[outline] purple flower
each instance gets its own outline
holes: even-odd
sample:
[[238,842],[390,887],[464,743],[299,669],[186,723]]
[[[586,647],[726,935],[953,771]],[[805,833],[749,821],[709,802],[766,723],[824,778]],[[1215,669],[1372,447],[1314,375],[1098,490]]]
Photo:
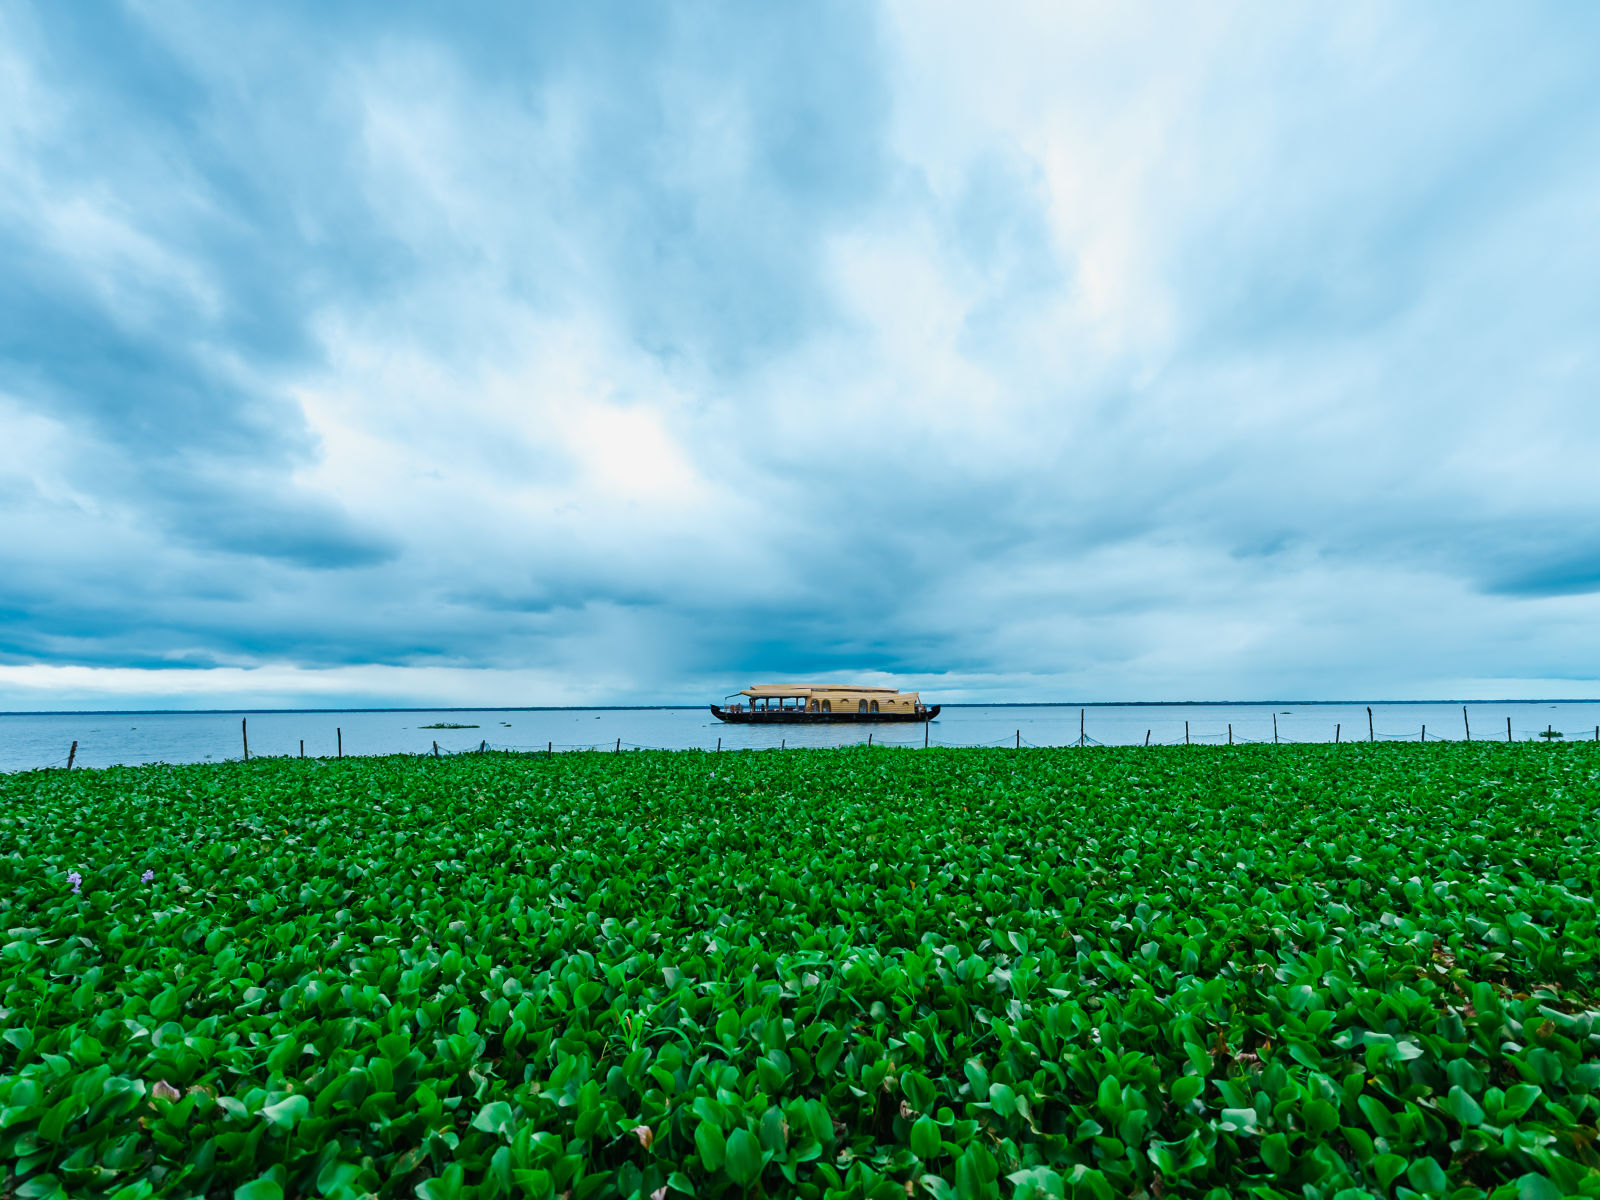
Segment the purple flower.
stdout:
[[68,872],[67,877],[68,882],[72,884],[72,890],[75,895],[81,892],[82,877],[80,873],[74,870]]
[[153,869],[146,869],[142,875],[140,881],[147,884],[153,881],[154,877]]

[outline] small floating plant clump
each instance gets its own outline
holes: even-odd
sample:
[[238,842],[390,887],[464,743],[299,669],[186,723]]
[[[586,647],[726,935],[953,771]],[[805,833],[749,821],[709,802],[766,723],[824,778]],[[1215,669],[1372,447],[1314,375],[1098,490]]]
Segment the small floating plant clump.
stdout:
[[55,1197],[597,1198],[801,1196],[811,1200],[1033,1197],[1537,1198],[1599,1194],[1600,1038],[1597,1034],[1600,753],[1585,743],[1509,745],[583,754],[158,766],[0,776],[0,1148],[8,1196]]
[[474,729],[480,728],[477,724],[468,724],[444,722],[429,724],[417,726],[422,730],[451,730]]

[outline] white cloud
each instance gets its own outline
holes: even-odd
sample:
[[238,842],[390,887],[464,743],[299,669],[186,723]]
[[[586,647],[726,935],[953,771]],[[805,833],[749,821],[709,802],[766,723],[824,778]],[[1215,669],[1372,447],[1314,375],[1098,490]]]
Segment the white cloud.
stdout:
[[[1600,547],[1587,518],[1599,496],[1595,246],[1600,94],[1565,13],[1082,4],[976,8],[894,4],[800,24],[674,9],[615,28],[595,14],[514,29],[402,16],[309,40],[292,10],[223,19],[203,8],[146,10],[118,76],[68,54],[44,17],[0,62],[0,154],[25,187],[0,206],[0,235],[32,272],[0,299],[7,429],[0,496],[23,533],[0,551],[13,619],[0,653],[13,694],[541,700],[686,698],[730,675],[891,674],[950,694],[1120,698],[1572,690],[1573,663],[1593,662]],[[106,548],[76,582],[59,547]],[[116,132],[99,157],[69,151],[104,128]],[[46,46],[68,65],[48,79],[33,64]],[[162,675],[144,668],[169,661],[223,665]]]

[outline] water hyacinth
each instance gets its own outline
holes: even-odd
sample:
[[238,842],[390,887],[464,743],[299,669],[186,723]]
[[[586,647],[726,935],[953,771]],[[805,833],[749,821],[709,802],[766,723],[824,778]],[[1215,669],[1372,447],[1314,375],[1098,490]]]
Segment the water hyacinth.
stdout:
[[141,883],[147,884],[152,882],[154,878],[154,873],[153,869],[146,869],[143,873],[140,878]]
[[[18,1200],[400,1195],[842,1200],[1028,1200],[1058,1197],[1418,1196],[1473,1200],[1596,1195],[1589,1130],[1600,1113],[1600,939],[1591,898],[1600,890],[1600,743],[724,753],[699,752],[279,762],[0,776],[0,893],[12,901],[0,1000],[0,1147]],[[57,882],[70,861],[163,863],[182,904],[62,902]],[[311,830],[300,845],[270,832]]]
[[81,893],[82,876],[77,870],[72,870],[67,873],[67,880],[72,886],[72,891],[75,895]]

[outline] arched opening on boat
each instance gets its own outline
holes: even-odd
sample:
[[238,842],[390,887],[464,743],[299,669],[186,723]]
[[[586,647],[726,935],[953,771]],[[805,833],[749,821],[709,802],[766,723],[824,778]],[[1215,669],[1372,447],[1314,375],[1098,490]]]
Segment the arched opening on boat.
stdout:
[[864,714],[868,712],[868,705],[867,700],[863,699],[859,701],[858,708],[859,713]]
[[831,713],[831,700],[825,700],[822,701],[822,712],[827,713]]
[[873,700],[870,704],[870,713],[877,713],[880,711],[879,706],[879,701]]

